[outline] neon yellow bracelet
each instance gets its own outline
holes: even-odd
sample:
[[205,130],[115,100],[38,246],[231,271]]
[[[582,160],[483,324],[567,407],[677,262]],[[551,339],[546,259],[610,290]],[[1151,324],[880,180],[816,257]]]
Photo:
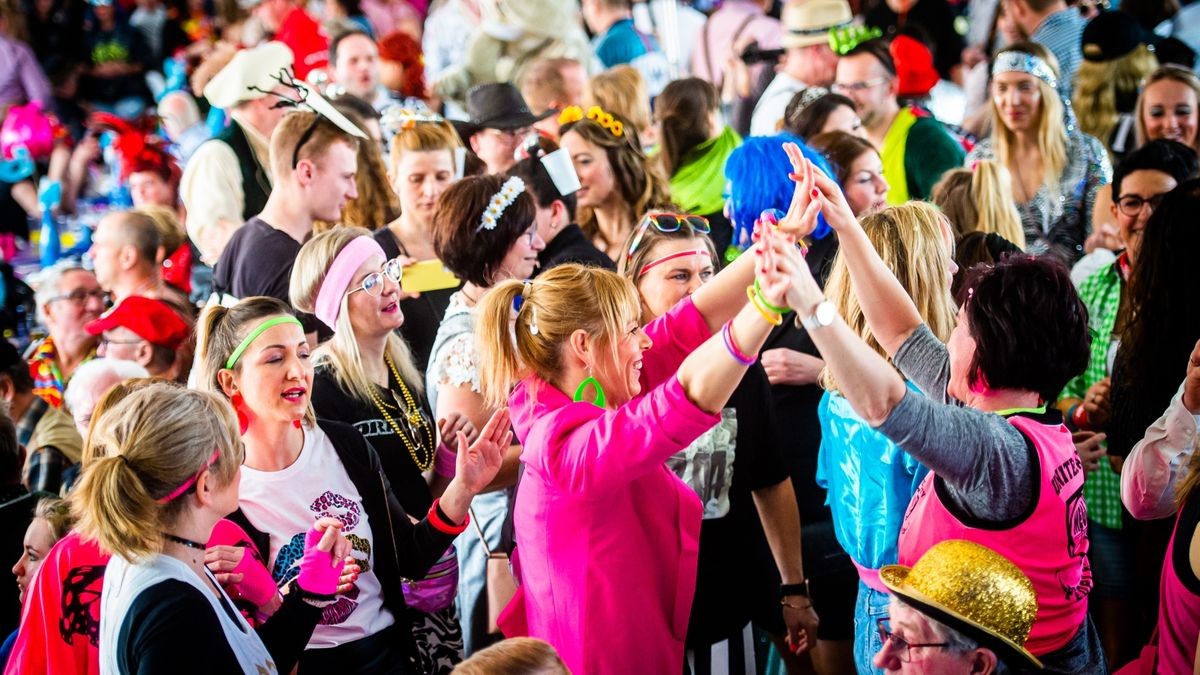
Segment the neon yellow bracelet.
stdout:
[[786,313],[790,310],[786,307],[782,308],[778,307],[768,302],[762,292],[759,280],[756,278],[753,285],[754,291],[757,295],[758,299],[765,308],[773,312],[781,315]]
[[778,313],[771,312],[760,304],[756,293],[753,286],[747,286],[747,296],[750,302],[770,325],[778,326],[782,324],[782,316]]

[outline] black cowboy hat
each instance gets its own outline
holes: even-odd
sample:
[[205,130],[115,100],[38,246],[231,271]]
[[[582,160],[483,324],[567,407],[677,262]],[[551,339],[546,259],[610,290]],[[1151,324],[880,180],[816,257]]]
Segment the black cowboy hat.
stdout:
[[470,121],[456,124],[456,128],[465,139],[482,129],[490,128],[508,131],[530,126],[534,123],[555,114],[555,110],[549,110],[540,115],[533,115],[518,89],[512,83],[489,83],[475,86],[468,91],[466,99],[466,106]]

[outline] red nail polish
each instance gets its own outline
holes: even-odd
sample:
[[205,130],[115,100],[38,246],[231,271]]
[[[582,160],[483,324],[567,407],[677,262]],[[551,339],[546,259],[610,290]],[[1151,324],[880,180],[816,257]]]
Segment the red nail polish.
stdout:
[[819,190],[815,188],[811,191],[811,194],[814,199],[819,197]]

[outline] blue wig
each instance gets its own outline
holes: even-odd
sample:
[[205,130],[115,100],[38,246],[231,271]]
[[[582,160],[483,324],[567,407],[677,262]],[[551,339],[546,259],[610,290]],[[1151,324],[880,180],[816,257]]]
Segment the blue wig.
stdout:
[[[725,169],[728,212],[734,228],[732,243],[743,251],[750,246],[755,221],[764,210],[773,209],[786,212],[791,203],[796,184],[789,176],[793,168],[782,146],[788,142],[796,143],[804,155],[828,176],[837,180],[827,161],[821,154],[807,146],[800,137],[784,132],[772,136],[748,137],[728,158]],[[812,239],[822,239],[832,231],[821,214]]]

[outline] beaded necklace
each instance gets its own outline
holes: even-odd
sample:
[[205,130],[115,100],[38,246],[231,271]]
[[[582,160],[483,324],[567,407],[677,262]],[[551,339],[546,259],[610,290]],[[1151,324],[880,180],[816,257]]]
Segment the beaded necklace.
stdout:
[[[384,360],[399,386],[405,405],[400,411],[412,432],[412,439],[402,431],[397,423],[387,411],[387,407],[378,395],[373,387],[369,390],[373,402],[395,434],[401,438],[416,466],[422,473],[433,467],[435,452],[432,441],[433,435],[428,423],[390,358],[385,355]],[[418,431],[424,430],[424,438],[431,440],[428,447]]]

